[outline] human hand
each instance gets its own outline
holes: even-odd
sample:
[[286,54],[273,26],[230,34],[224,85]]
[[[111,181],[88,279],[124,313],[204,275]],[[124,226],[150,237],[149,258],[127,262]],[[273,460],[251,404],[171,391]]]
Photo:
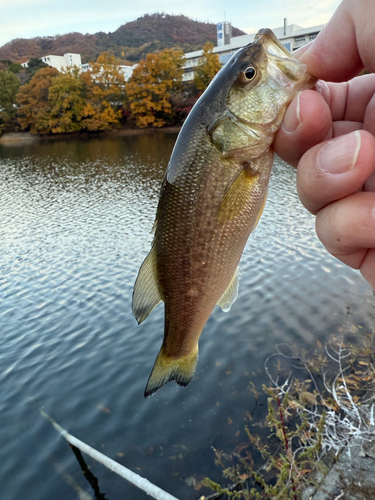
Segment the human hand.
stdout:
[[[303,47],[297,55],[308,67],[308,71],[321,80],[317,85],[317,92],[308,90],[303,92],[292,102],[285,115],[283,124],[274,141],[274,149],[278,155],[293,166],[297,166],[297,188],[300,199],[307,209],[316,215],[316,229],[318,236],[331,254],[355,269],[359,269],[367,281],[375,288],[375,75],[371,74],[354,78],[365,66],[370,71],[375,70],[375,50],[371,34],[375,10],[375,2],[367,0],[344,0],[327,26],[310,47]],[[353,78],[347,83],[327,83],[323,80],[334,80],[341,82]]]

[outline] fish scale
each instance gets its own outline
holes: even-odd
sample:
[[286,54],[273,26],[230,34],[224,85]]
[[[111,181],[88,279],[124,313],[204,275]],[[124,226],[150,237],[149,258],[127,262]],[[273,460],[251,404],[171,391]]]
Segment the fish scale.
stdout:
[[163,341],[145,390],[145,396],[150,396],[171,379],[182,386],[189,384],[193,377],[198,359],[198,339],[216,303],[227,312],[238,295],[238,265],[243,249],[263,210],[273,161],[273,153],[270,146],[288,105],[298,92],[314,85],[316,81],[306,73],[306,68],[285,49],[270,30],[264,29],[257,34],[254,42],[239,50],[216,76],[190,113],[179,134],[163,182],[154,227],[154,237],[151,250],[141,267],[134,287],[132,308],[136,318],[140,324],[160,301],[165,301],[165,324]]

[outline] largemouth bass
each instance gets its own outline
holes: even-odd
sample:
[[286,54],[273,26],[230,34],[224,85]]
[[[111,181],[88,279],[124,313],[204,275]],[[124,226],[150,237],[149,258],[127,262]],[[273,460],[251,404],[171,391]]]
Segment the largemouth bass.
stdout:
[[237,51],[216,76],[191,111],[178,136],[163,182],[154,227],[154,237],[151,250],[141,267],[134,287],[132,309],[138,323],[142,323],[159,302],[165,301],[165,326],[163,343],[145,389],[145,397],[150,396],[168,381],[174,380],[181,386],[187,386],[193,377],[198,359],[198,341],[203,328],[216,304],[227,312],[238,295],[238,264],[249,235],[256,225],[264,207],[273,158],[270,146],[283,118],[287,106],[299,92],[314,85],[315,81],[306,71],[306,67],[288,52],[269,29],[262,29],[255,37],[255,41]]

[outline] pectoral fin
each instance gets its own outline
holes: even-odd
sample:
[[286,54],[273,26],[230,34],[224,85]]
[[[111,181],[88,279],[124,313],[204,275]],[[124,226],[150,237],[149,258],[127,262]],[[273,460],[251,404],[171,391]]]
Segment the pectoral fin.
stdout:
[[229,219],[233,219],[240,215],[243,210],[248,203],[257,185],[259,174],[254,171],[250,171],[247,169],[243,169],[238,175],[230,186],[224,196],[219,209],[218,216],[219,220],[223,222]]
[[220,299],[217,303],[225,313],[229,311],[233,303],[236,299],[238,295],[238,291],[239,281],[238,277],[240,273],[240,269],[238,267],[228,287]]
[[153,247],[141,266],[134,286],[132,304],[132,311],[139,324],[142,323],[151,312],[162,300],[159,290],[157,281],[156,264],[156,253]]

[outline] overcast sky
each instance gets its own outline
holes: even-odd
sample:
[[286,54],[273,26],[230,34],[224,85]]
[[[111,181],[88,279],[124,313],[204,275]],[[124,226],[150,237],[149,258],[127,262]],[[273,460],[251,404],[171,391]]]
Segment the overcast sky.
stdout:
[[176,15],[183,14],[196,20],[216,23],[224,20],[231,21],[232,25],[248,32],[265,27],[275,28],[283,25],[283,18],[287,18],[289,24],[298,24],[304,27],[326,24],[339,4],[341,0],[191,0],[65,0],[56,2],[52,0],[0,0],[0,47],[15,38],[31,38],[37,36],[51,36],[76,31],[81,33],[112,32],[124,23],[135,20],[146,13],[163,12]]

